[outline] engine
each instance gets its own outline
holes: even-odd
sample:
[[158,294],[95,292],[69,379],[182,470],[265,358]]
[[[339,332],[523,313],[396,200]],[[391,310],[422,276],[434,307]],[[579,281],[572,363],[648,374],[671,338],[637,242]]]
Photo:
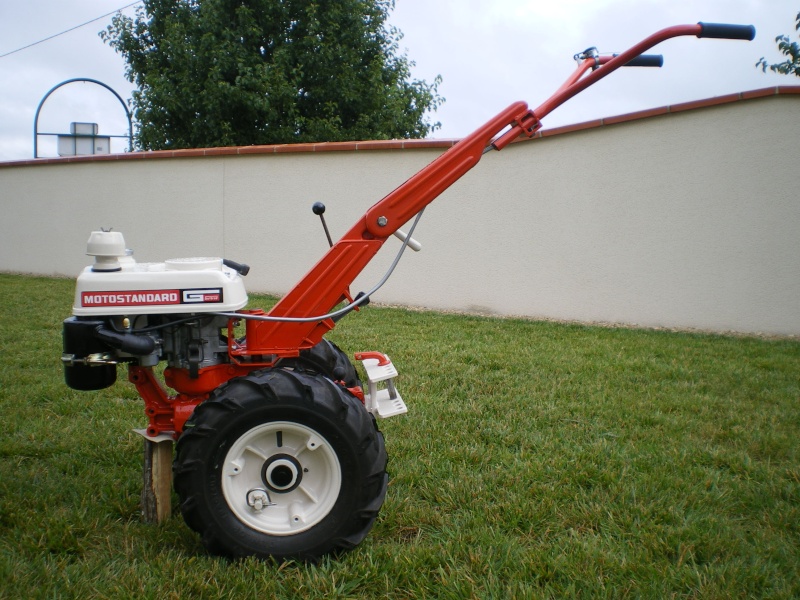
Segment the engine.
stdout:
[[94,264],[85,268],[78,277],[72,314],[63,324],[63,361],[66,383],[75,390],[98,390],[112,385],[116,379],[116,365],[122,361],[143,366],[153,366],[164,360],[170,368],[185,370],[191,378],[204,368],[228,362],[227,317],[214,313],[235,311],[245,306],[248,300],[242,277],[248,271],[248,267],[218,258],[200,257],[168,260],[161,263],[136,263],[120,232],[96,231],[90,235],[86,253],[95,258]]

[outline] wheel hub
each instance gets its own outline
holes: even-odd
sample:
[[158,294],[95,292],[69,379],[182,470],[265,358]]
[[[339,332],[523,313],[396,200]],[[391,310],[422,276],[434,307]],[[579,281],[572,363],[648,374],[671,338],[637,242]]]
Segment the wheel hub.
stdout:
[[261,473],[264,484],[272,491],[278,493],[287,493],[292,491],[298,487],[302,480],[303,469],[299,462],[292,456],[285,454],[277,454],[268,459],[264,464]]

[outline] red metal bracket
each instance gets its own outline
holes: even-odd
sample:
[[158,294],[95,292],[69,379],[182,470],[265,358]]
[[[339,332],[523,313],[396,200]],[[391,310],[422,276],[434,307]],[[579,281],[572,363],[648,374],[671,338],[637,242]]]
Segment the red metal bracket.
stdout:
[[183,429],[185,423],[191,415],[196,407],[207,398],[208,394],[193,396],[181,394],[174,396],[168,395],[153,371],[152,367],[142,367],[134,365],[129,365],[129,381],[134,384],[145,403],[145,413],[149,420],[147,431],[148,436],[154,437],[164,433],[171,434],[176,440]]

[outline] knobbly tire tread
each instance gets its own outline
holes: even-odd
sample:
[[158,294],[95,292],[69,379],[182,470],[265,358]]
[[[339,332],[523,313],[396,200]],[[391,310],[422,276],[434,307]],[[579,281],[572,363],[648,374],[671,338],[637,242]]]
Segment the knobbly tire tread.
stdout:
[[[210,553],[234,557],[256,556],[262,558],[316,560],[322,556],[353,548],[364,539],[375,522],[385,497],[388,481],[384,440],[373,417],[356,398],[340,385],[318,372],[295,369],[272,368],[259,371],[229,381],[217,388],[206,401],[197,407],[178,440],[173,468],[174,487],[180,499],[180,509],[187,525],[200,534],[204,545]],[[325,437],[336,453],[342,472],[342,487],[335,504],[326,517],[308,530],[290,536],[273,536],[252,529],[238,519],[227,505],[221,490],[220,469],[229,448],[243,435],[256,426],[270,421],[292,421],[312,428]]]
[[324,339],[312,347],[301,351],[297,358],[282,359],[277,366],[284,367],[307,368],[323,374],[335,381],[343,381],[348,388],[361,386],[356,369],[343,351],[333,342]]

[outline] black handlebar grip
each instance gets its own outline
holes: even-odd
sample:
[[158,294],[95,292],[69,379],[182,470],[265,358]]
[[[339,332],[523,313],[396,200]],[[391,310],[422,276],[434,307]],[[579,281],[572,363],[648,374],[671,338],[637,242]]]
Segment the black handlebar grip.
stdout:
[[623,66],[630,67],[663,67],[663,55],[645,55],[643,54],[633,59]]
[[709,38],[728,39],[752,41],[756,33],[754,25],[738,25],[730,24],[708,23],[700,22],[701,32],[696,36],[699,38]]

